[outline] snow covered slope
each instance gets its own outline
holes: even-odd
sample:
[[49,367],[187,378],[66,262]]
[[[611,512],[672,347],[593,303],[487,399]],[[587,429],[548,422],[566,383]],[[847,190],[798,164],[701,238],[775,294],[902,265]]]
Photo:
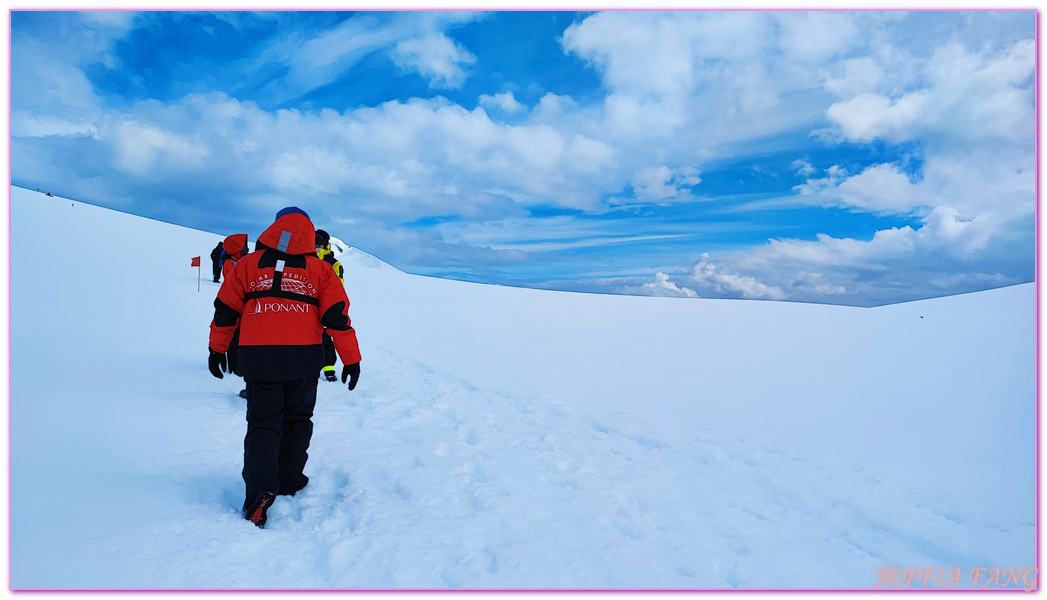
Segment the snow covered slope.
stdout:
[[[359,388],[321,382],[305,491],[276,502],[264,531],[239,518],[244,410],[237,378],[213,379],[206,369],[207,334],[217,286],[209,281],[207,254],[224,235],[191,230],[12,188],[11,582],[14,588],[761,588],[772,587],[867,588],[877,585],[879,568],[947,568],[978,568],[1035,566],[1035,288],[1031,285],[873,309],[764,302],[597,296],[488,286],[407,275],[345,245],[346,284],[364,358]],[[189,258],[200,255],[205,265],[201,292]]]

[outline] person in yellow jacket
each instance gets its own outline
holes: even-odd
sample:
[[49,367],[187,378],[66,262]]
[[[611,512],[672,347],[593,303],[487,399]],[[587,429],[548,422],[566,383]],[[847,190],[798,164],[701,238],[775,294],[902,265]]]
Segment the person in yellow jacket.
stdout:
[[[341,264],[335,257],[330,244],[330,236],[325,230],[317,229],[315,233],[315,249],[318,257],[332,266],[340,282],[344,285],[344,270]],[[322,337],[324,352],[324,362],[323,371],[327,381],[334,382],[338,380],[334,368],[336,357],[335,347],[331,336],[324,330]]]

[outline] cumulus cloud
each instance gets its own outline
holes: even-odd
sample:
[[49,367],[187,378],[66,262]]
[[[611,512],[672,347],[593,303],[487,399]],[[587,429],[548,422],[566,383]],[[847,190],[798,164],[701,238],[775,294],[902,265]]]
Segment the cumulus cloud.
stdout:
[[[897,227],[876,231],[869,240],[833,237],[822,233],[814,240],[774,239],[751,249],[742,257],[725,257],[721,269],[708,269],[706,256],[695,266],[696,279],[716,281],[723,270],[776,291],[789,299],[822,302],[837,302],[869,306],[898,300],[898,286],[905,286],[906,300],[1025,282],[1033,256],[1013,253],[1031,241],[1031,234],[1020,240],[1000,239],[998,232],[1007,225],[998,216],[984,215],[969,219],[959,218],[954,210],[938,207],[925,216],[920,227]],[[693,287],[700,292],[704,289],[697,282]]]
[[700,289],[711,287],[719,295],[737,293],[743,298],[781,300],[786,298],[786,294],[778,287],[760,282],[753,276],[731,272],[724,269],[718,269],[716,264],[711,262],[709,253],[703,253],[698,262],[694,265],[691,277],[696,287]]
[[524,105],[517,101],[512,91],[489,95],[481,95],[478,103],[486,108],[495,108],[510,114],[519,112],[525,109]]
[[[598,70],[610,92],[604,101],[607,132],[622,139],[666,139],[688,130],[703,129],[720,137],[745,136],[747,119],[759,118],[764,126],[788,126],[784,115],[806,110],[791,104],[782,109],[782,98],[787,94],[808,90],[819,85],[817,62],[840,58],[860,44],[856,13],[748,12],[686,12],[598,13],[567,29],[562,42],[565,50],[581,57]],[[779,108],[784,113],[768,119],[768,112]]]
[[[824,171],[827,176],[814,179],[808,179],[805,183],[797,185],[793,189],[803,195],[812,195],[820,193],[827,190],[835,189],[847,175],[847,170],[838,165],[834,165]],[[800,167],[805,171],[814,172],[814,168],[807,165],[807,167]]]
[[[679,287],[676,283],[672,282],[670,276],[660,271],[655,274],[655,281],[646,283],[642,286],[650,291],[652,295],[668,295],[679,296],[691,298],[697,298],[698,294],[693,290],[685,287]],[[669,291],[669,294],[664,293]]]
[[801,263],[823,267],[831,266],[862,267],[878,270],[887,269],[889,264],[918,257],[922,255],[939,257],[944,254],[957,258],[969,257],[986,248],[994,225],[992,217],[982,215],[970,220],[959,219],[955,210],[939,206],[922,220],[923,225],[917,229],[907,226],[875,231],[871,240],[865,241],[819,234],[816,241],[781,239],[770,240],[765,246],[754,248],[748,261],[751,266],[763,261],[767,266],[780,259],[786,264]]
[[461,86],[467,76],[466,67],[476,62],[476,57],[442,33],[434,32],[421,37],[400,41],[390,53],[397,64],[409,70],[416,71],[428,80],[431,88],[456,88]]
[[[825,171],[826,177],[811,179],[793,188],[803,195],[819,197],[823,202],[863,211],[885,214],[908,214],[921,208],[936,205],[940,200],[931,191],[913,183],[908,175],[893,163],[871,165],[857,175],[849,176],[846,170],[836,165]],[[809,165],[802,167],[803,172],[812,170]]]
[[115,167],[124,173],[142,176],[148,176],[157,171],[164,173],[172,171],[181,172],[192,170],[201,165],[210,154],[210,148],[200,140],[192,136],[180,135],[150,124],[142,123],[132,119],[122,119],[116,123],[102,135],[113,144]]
[[884,81],[885,73],[884,66],[872,57],[866,56],[858,58],[843,60],[837,68],[843,72],[837,75],[826,73],[823,85],[826,90],[843,97],[853,97],[872,92],[880,88]]
[[672,177],[671,170],[665,166],[645,168],[635,175],[632,182],[637,198],[643,200],[661,200],[677,196],[677,189],[670,184]]
[[642,168],[634,175],[631,182],[636,200],[642,201],[659,202],[690,196],[687,189],[697,185],[702,181],[695,167],[684,167],[675,170],[663,165]]
[[[972,51],[958,44],[952,43],[938,49],[926,61],[917,61],[913,66],[923,75],[921,87],[893,97],[887,92],[876,90],[880,85],[865,85],[866,91],[830,105],[826,116],[836,125],[844,138],[857,141],[868,141],[878,138],[894,141],[905,141],[927,136],[948,136],[957,139],[1021,139],[1028,136],[1027,126],[1033,116],[1033,98],[1032,79],[1035,67],[1035,48],[1033,40],[1023,40],[1002,51]],[[829,88],[837,92],[854,87],[829,81]],[[876,64],[870,59],[861,67],[868,72],[876,71]]]
[[805,176],[809,176],[816,172],[816,170],[806,158],[804,159],[798,159],[789,165],[800,175]]
[[928,117],[928,112],[932,106],[930,93],[918,91],[906,95],[894,101],[882,95],[866,93],[830,106],[827,112],[829,119],[839,125],[845,138],[858,141],[870,141],[877,138],[882,138],[894,141],[903,141],[912,138],[912,128]]
[[[270,17],[277,32],[254,62],[236,65],[254,73],[263,92],[255,102],[229,90],[109,105],[85,72],[121,66],[115,43],[140,24],[141,14],[50,14],[50,22],[68,19],[50,39],[20,25],[12,31],[12,143],[20,150],[12,172],[55,173],[92,194],[103,193],[98,183],[116,173],[111,196],[190,194],[166,183],[185,179],[220,192],[245,210],[266,212],[284,196],[311,203],[393,252],[398,238],[374,233],[384,227],[402,234],[402,254],[435,265],[440,255],[504,264],[525,260],[526,253],[509,254],[453,238],[457,220],[523,218],[536,207],[585,212],[587,217],[613,211],[652,211],[693,200],[691,189],[710,178],[708,165],[741,164],[738,148],[751,148],[748,158],[779,150],[778,141],[827,130],[825,153],[798,149],[790,169],[804,181],[777,201],[895,217],[898,225],[851,238],[831,231],[810,239],[775,238],[765,244],[700,258],[691,273],[629,281],[639,293],[694,294],[771,299],[872,298],[891,272],[909,280],[911,293],[960,288],[990,282],[1018,282],[1027,273],[1035,198],[1035,39],[1025,34],[982,33],[987,27],[964,27],[963,16],[864,12],[692,11],[674,12],[596,12],[566,29],[561,39],[565,54],[585,61],[602,82],[598,98],[549,93],[525,107],[512,92],[472,95],[463,104],[438,96],[460,88],[484,60],[452,36],[454,27],[477,16],[460,13],[358,14],[322,31],[285,30],[279,16]],[[433,97],[407,98],[347,110],[277,108],[280,104],[349,76],[362,59],[380,52],[429,84]],[[832,154],[833,144],[887,148],[891,157],[856,165]],[[438,235],[416,235],[402,224],[429,220],[445,223]],[[951,35],[923,35],[931,18]],[[895,159],[902,144],[913,156]]]
[[[594,185],[616,166],[611,146],[577,133],[569,135],[542,123],[506,124],[491,118],[483,109],[467,110],[444,99],[397,101],[340,113],[333,111],[307,112],[296,110],[265,111],[252,102],[239,101],[221,93],[191,95],[174,104],[145,103],[135,108],[136,116],[116,114],[99,119],[98,153],[114,155],[113,166],[123,172],[157,180],[192,169],[201,179],[245,190],[265,183],[275,190],[304,197],[353,197],[356,209],[391,218],[413,219],[454,214],[476,215],[475,207],[491,207],[497,203],[546,204],[585,209],[597,208],[608,188]],[[27,120],[21,127],[29,132],[35,126]]]
[[97,95],[92,83],[82,70],[89,65],[101,65],[111,69],[120,67],[113,50],[115,44],[131,31],[140,19],[136,14],[119,11],[91,11],[80,13],[55,11],[47,13],[23,13],[18,18],[28,20],[28,25],[13,33],[11,48],[11,88],[19,92],[11,95],[11,119],[12,135],[29,137],[93,135],[104,112],[104,100]]
[[851,206],[872,212],[905,214],[918,207],[936,204],[940,200],[931,195],[919,193],[907,174],[899,170],[896,164],[878,164],[866,168],[860,173],[841,182],[836,189],[840,201],[846,206]]
[[803,62],[821,62],[840,54],[860,43],[861,37],[851,15],[837,12],[810,11],[812,12],[783,12],[778,15],[781,29],[781,46],[785,54]]

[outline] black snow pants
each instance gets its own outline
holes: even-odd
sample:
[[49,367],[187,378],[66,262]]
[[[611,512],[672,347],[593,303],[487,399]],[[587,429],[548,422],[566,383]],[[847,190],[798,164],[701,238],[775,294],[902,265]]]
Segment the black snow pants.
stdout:
[[281,486],[299,487],[305,478],[303,471],[308,458],[307,452],[313,429],[312,417],[315,405],[319,373],[305,379],[277,382],[265,382],[245,378],[247,390],[247,432],[244,442],[244,460],[243,477],[246,487],[246,505],[252,502],[263,492],[279,493]]

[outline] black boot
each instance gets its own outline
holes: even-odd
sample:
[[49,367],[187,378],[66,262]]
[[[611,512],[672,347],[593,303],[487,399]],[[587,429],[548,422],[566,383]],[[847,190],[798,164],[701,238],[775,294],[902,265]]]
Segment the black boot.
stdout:
[[271,506],[276,496],[273,492],[262,492],[254,501],[249,504],[245,502],[243,513],[244,518],[250,521],[260,528],[264,526],[267,520],[267,511]]
[[293,483],[282,483],[279,490],[278,495],[289,496],[293,496],[307,485],[309,480],[307,476],[302,475],[301,479]]

